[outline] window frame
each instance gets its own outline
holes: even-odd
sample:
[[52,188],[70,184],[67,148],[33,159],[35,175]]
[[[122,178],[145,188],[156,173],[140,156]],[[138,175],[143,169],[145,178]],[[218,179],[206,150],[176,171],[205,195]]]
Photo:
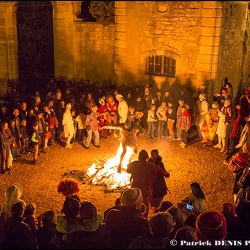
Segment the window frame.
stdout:
[[150,55],[146,57],[145,64],[146,62],[145,68],[146,70],[145,75],[160,76],[168,77],[171,78],[175,78],[176,76],[176,60],[173,58],[169,56],[163,55]]

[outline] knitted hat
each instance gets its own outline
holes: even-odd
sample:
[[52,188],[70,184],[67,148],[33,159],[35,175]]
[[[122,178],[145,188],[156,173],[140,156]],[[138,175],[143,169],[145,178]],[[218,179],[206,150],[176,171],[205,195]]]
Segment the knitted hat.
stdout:
[[73,198],[66,198],[64,202],[63,208],[62,211],[67,217],[71,217],[72,218],[76,217],[79,213],[80,206],[80,202],[77,199]]
[[121,198],[121,202],[122,206],[129,207],[135,205],[142,200],[142,193],[140,189],[138,188],[127,188],[122,194]]
[[204,199],[205,201],[205,195],[200,186],[197,182],[194,182],[190,184],[191,190],[192,190],[192,194],[197,198]]
[[196,223],[196,233],[198,240],[224,240],[226,236],[227,232],[227,228],[226,221],[222,214],[216,211],[205,211],[200,214],[197,218]]

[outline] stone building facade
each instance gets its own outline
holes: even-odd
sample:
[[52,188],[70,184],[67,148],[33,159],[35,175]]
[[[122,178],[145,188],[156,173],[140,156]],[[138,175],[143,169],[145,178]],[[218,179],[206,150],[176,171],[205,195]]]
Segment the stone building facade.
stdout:
[[[145,85],[152,82],[162,89],[166,88],[174,83],[181,85],[190,85],[195,89],[202,85],[206,86],[210,99],[215,92],[219,92],[226,76],[233,85],[234,92],[246,86],[249,82],[250,46],[248,37],[249,31],[249,2],[243,1],[115,1],[115,25],[103,26],[98,23],[83,22],[77,18],[81,5],[81,1],[51,1],[53,8],[54,59],[54,77],[63,76],[68,79],[88,79],[92,82],[97,81],[102,82],[109,79],[119,85],[128,82],[134,82]],[[6,86],[6,79],[18,79],[18,33],[16,27],[16,1],[1,1],[0,6],[0,84],[2,94]]]

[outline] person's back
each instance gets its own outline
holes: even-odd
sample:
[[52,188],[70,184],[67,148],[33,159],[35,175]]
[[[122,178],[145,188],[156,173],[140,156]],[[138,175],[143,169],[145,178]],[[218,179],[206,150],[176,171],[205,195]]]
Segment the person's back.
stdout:
[[38,249],[62,249],[64,246],[62,241],[60,241],[58,233],[56,229],[56,225],[55,221],[56,217],[55,213],[53,210],[49,210],[42,214],[41,217],[42,225],[38,228],[37,239]]
[[167,248],[171,247],[169,238],[172,231],[174,227],[174,221],[170,213],[166,212],[159,212],[155,214],[154,214],[150,220],[149,219],[149,224],[151,231],[151,233],[149,233],[145,232],[145,234],[134,239],[129,246],[128,249],[160,249]]
[[6,225],[6,235],[7,237],[3,248],[6,249],[37,249],[36,237],[32,233],[30,228],[27,224],[23,222],[23,218],[22,216],[24,212],[24,208],[22,203],[20,202],[16,202],[18,203],[13,204],[11,209],[12,217],[7,220]]
[[129,188],[123,192],[121,199],[121,206],[120,210],[113,209],[108,212],[105,222],[104,228],[104,232],[107,236],[107,240],[110,241],[110,248],[115,249],[123,249],[127,248],[134,238],[138,236],[143,235],[145,231],[149,230],[148,223],[147,219],[143,218],[139,213],[138,209],[141,209],[142,205],[142,195],[141,191],[137,188]]
[[127,172],[131,174],[131,175],[132,180],[131,187],[135,187],[139,188],[142,192],[143,196],[143,202],[146,206],[146,210],[145,215],[148,216],[150,203],[150,199],[152,192],[152,184],[157,175],[158,174],[167,175],[167,172],[166,172],[156,165],[150,162],[145,161],[149,158],[149,157],[147,152],[145,150],[141,150],[139,154],[138,161],[136,161],[132,162],[127,165]]

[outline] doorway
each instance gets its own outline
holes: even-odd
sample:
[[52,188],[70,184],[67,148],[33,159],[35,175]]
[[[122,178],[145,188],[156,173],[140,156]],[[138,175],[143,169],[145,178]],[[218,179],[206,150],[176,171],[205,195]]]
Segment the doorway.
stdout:
[[23,93],[28,94],[28,93],[32,94],[39,90],[42,94],[46,90],[46,86],[49,80],[54,77],[54,51],[53,28],[53,9],[52,2],[48,1],[18,1],[17,4],[16,14],[17,22],[18,50],[18,76],[19,84]]

